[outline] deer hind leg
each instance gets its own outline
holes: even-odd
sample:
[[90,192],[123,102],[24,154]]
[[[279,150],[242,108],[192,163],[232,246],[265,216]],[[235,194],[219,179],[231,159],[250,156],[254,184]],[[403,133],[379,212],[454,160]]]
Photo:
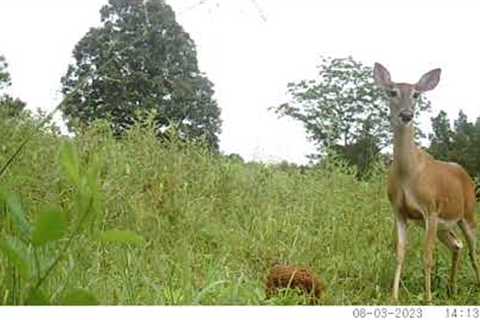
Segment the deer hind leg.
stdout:
[[399,287],[405,256],[407,241],[407,223],[405,218],[397,214],[395,218],[396,244],[396,256],[397,262],[392,292],[392,295],[394,302],[398,302],[399,292]]
[[425,218],[425,222],[426,236],[425,240],[424,257],[425,279],[425,299],[427,303],[431,303],[432,299],[431,280],[431,276],[433,265],[433,257],[435,246],[435,242],[437,235],[437,231],[438,221],[436,215],[431,215]]
[[459,225],[466,238],[469,250],[469,254],[471,262],[475,272],[476,278],[478,285],[480,285],[480,273],[477,259],[476,254],[476,231],[474,223],[472,223],[464,219],[459,222]]
[[452,265],[451,269],[448,289],[449,289],[450,294],[454,294],[456,286],[456,275],[458,272],[459,265],[460,263],[461,253],[463,246],[462,242],[458,239],[455,233],[451,230],[438,230],[438,238],[447,248],[451,250],[452,254]]

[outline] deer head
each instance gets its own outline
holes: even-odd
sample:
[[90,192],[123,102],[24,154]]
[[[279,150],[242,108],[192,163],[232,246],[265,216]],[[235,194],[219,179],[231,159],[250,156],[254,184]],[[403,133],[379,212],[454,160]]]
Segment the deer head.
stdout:
[[390,114],[393,127],[396,128],[408,127],[412,126],[413,120],[415,113],[415,109],[418,99],[422,93],[434,89],[438,84],[440,80],[441,69],[438,68],[430,71],[423,75],[416,84],[396,83],[392,81],[389,71],[382,65],[378,63],[375,63],[374,70],[374,77],[375,83],[386,91],[390,101]]

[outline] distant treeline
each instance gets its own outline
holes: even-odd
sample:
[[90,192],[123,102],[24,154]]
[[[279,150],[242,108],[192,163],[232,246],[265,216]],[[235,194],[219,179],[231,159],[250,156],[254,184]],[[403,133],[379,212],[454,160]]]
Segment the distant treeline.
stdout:
[[462,165],[478,183],[480,176],[480,117],[477,117],[476,122],[470,122],[464,112],[460,111],[457,117],[453,122],[453,130],[450,121],[445,111],[440,111],[437,116],[431,118],[433,133],[429,135],[429,140],[430,144],[428,150],[435,158],[446,161],[451,161],[456,162]]

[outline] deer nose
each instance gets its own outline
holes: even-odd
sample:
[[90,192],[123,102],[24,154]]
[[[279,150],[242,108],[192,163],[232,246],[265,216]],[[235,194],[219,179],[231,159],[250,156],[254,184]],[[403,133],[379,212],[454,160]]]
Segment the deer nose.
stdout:
[[414,116],[412,112],[410,111],[402,111],[399,115],[403,122],[408,122],[412,120]]

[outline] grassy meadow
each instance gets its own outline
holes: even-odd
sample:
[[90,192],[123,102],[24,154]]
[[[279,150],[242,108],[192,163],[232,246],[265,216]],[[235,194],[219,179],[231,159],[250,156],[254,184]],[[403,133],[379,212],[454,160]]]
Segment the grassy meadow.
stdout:
[[[59,136],[47,130],[38,130],[18,158],[0,180],[0,187],[4,195],[0,209],[0,235],[4,250],[0,258],[0,304],[69,303],[69,292],[91,293],[101,305],[277,305],[308,303],[306,299],[289,292],[267,299],[264,290],[265,279],[272,264],[278,262],[311,268],[325,283],[328,290],[320,303],[327,305],[366,305],[391,304],[390,292],[395,263],[392,232],[393,220],[385,189],[385,170],[379,167],[366,182],[356,180],[354,171],[333,160],[323,167],[304,171],[261,163],[247,163],[213,154],[201,145],[179,141],[159,142],[151,129],[135,127],[124,140],[116,140],[105,124],[100,124],[73,139]],[[446,287],[450,264],[450,255],[445,248],[439,246],[434,281],[434,304],[478,304],[480,291],[475,285],[473,272],[465,252],[458,280],[458,292],[449,298]],[[401,292],[401,304],[423,304],[422,229],[412,225],[409,229],[409,245]],[[35,130],[32,121],[0,120],[0,165],[4,163],[26,135]],[[55,208],[62,214],[66,231],[57,237],[28,240],[28,229],[22,236],[22,225],[34,225],[46,208]],[[107,230],[129,230],[129,235],[117,238],[104,236]],[[31,287],[36,287],[39,291],[32,296]]]

